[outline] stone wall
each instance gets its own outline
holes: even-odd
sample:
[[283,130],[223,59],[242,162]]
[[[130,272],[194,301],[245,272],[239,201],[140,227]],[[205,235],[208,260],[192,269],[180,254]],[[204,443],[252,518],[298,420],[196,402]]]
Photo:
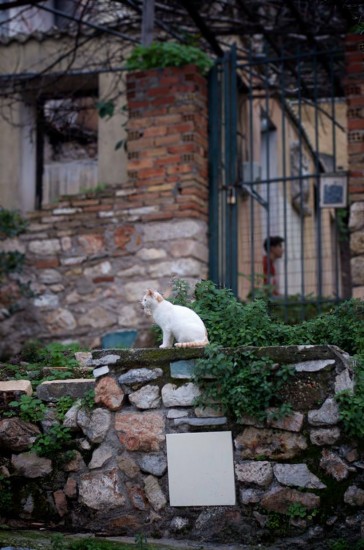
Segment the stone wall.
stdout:
[[362,35],[348,35],[346,42],[346,64],[347,74],[345,83],[348,109],[348,148],[349,170],[349,192],[350,214],[349,226],[351,233],[350,243],[351,253],[351,273],[353,289],[353,297],[364,299],[364,40]]
[[[364,511],[363,452],[358,442],[346,437],[340,421],[334,394],[353,385],[350,358],[334,346],[288,346],[256,349],[258,355],[271,357],[277,364],[294,364],[295,376],[286,388],[286,402],[292,403],[293,411],[288,417],[263,423],[248,417],[233,422],[214,409],[200,409],[193,404],[199,390],[191,378],[194,361],[203,354],[203,349],[171,350],[146,349],[94,351],[89,360],[95,379],[45,382],[37,387],[36,396],[49,406],[45,419],[37,425],[24,422],[17,417],[0,419],[1,472],[14,491],[13,502],[2,514],[1,523],[17,528],[35,525],[112,535],[132,535],[143,532],[146,536],[205,541],[256,544],[275,540],[283,545],[274,548],[294,548],[299,543],[299,548],[329,548],[327,539],[344,538],[351,540],[360,539],[364,530]],[[220,432],[229,432],[233,448],[232,468],[234,472],[235,503],[225,506],[171,506],[169,499],[168,458],[165,438],[169,434]],[[77,450],[72,459],[62,463],[59,456],[41,459],[30,451],[34,438],[55,423],[55,402],[66,393],[76,401],[64,418],[63,425],[71,429]],[[1,408],[19,392],[31,392],[30,381],[0,383]],[[90,412],[77,401],[87,388],[95,386],[95,408]]]
[[194,66],[128,74],[127,88],[129,112],[128,133],[128,185],[109,187],[100,193],[68,197],[29,215],[31,221],[27,232],[14,239],[0,240],[1,251],[16,250],[26,255],[26,268],[21,278],[23,294],[11,278],[0,290],[0,356],[17,352],[28,338],[36,337],[45,340],[78,341],[89,347],[100,347],[100,339],[103,334],[124,329],[139,329],[138,345],[145,345],[148,335],[146,329],[149,325],[142,314],[139,302],[146,288],[155,288],[163,292],[169,290],[172,277],[181,277],[191,282],[207,277],[207,95],[206,82]]

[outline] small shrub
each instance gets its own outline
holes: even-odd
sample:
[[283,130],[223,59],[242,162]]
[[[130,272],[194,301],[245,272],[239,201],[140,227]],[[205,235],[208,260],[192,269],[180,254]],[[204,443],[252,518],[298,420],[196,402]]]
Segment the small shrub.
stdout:
[[36,452],[39,456],[43,456],[51,458],[55,458],[58,457],[59,453],[71,442],[72,438],[71,431],[66,427],[56,424],[54,424],[47,433],[42,434],[38,436],[32,448],[32,451]]
[[81,406],[89,410],[93,409],[95,405],[95,393],[94,389],[89,389],[91,390],[86,391],[82,398],[81,399]]
[[126,64],[127,70],[146,70],[154,68],[174,67],[178,67],[190,64],[196,65],[200,70],[202,74],[206,74],[211,67],[213,63],[206,53],[194,46],[171,42],[155,42],[148,46],[139,45],[135,47]]
[[285,385],[294,372],[294,368],[282,366],[279,370],[273,369],[273,362],[267,358],[257,358],[252,351],[244,350],[238,350],[228,355],[224,353],[220,347],[211,345],[206,348],[206,358],[197,362],[195,373],[195,381],[201,390],[202,394],[197,400],[197,404],[204,406],[214,406],[222,409],[224,413],[238,419],[245,415],[251,416],[262,420],[267,417],[267,409],[272,407],[276,408],[276,416],[281,417],[291,412],[291,407],[279,400],[280,391]]
[[29,223],[26,219],[22,217],[18,211],[0,208],[0,238],[10,237],[14,237],[20,234],[25,231]]
[[11,401],[8,405],[11,409],[3,414],[6,416],[11,416],[18,415],[22,420],[35,423],[41,421],[44,417],[47,408],[45,404],[39,399],[32,396],[26,395],[21,395],[19,401]]

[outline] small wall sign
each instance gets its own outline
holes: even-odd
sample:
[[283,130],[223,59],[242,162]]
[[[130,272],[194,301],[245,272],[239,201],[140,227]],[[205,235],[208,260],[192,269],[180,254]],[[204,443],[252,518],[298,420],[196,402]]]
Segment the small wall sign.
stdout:
[[342,208],[347,206],[347,172],[337,172],[335,173],[325,173],[320,176],[320,207],[325,208]]

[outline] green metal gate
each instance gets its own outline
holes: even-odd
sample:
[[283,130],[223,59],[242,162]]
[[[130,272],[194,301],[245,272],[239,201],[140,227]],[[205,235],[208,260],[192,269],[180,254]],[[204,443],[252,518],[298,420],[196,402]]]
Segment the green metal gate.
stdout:
[[[209,77],[209,145],[210,211],[210,278],[219,285],[230,288],[243,300],[261,296],[269,298],[271,304],[284,312],[286,319],[294,309],[302,319],[309,309],[319,312],[328,305],[350,296],[350,276],[346,227],[347,220],[346,197],[345,127],[346,123],[344,98],[337,97],[337,76],[332,71],[334,56],[342,56],[342,51],[328,52],[316,51],[270,56],[262,49],[258,52],[252,43],[243,56],[239,55],[239,64],[235,46],[216,62]],[[284,243],[284,256],[279,260],[272,259],[271,236],[280,236]],[[303,76],[309,70],[313,71],[309,86]],[[325,69],[325,80],[319,67]]]
[[234,47],[218,61],[210,72],[209,81],[209,140],[210,214],[210,259],[209,263],[210,277],[214,282],[232,289],[237,294],[238,253],[237,244],[237,204],[236,200],[237,186],[237,85],[236,50]]

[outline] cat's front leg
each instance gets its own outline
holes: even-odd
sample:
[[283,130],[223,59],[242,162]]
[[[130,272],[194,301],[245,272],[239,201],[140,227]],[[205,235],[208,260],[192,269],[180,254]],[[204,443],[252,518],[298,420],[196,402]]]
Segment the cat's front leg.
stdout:
[[171,348],[173,345],[173,336],[172,332],[168,331],[163,331],[163,341],[161,345],[158,347],[163,348]]

